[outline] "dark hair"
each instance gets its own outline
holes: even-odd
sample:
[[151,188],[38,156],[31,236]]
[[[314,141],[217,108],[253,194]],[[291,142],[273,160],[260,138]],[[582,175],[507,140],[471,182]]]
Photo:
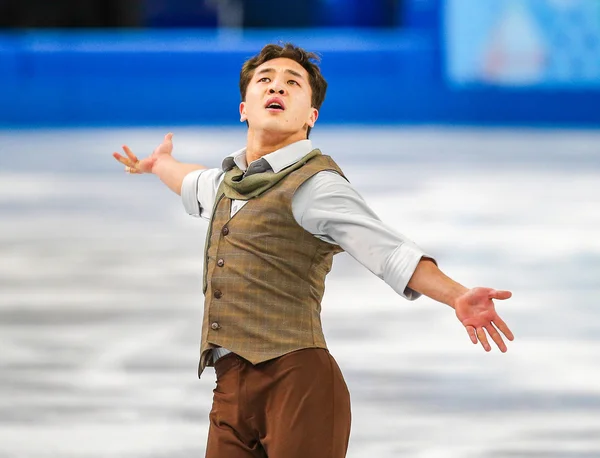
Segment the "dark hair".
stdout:
[[[318,63],[321,60],[317,54],[305,50],[290,43],[286,43],[282,46],[274,44],[269,44],[263,47],[259,53],[245,62],[242,67],[240,74],[239,87],[242,100],[244,102],[248,86],[256,68],[268,61],[278,58],[288,58],[300,64],[307,72],[309,76],[309,82],[312,93],[311,105],[318,110],[319,110],[325,98],[327,87],[327,83],[321,73]],[[307,139],[310,132],[311,128],[309,125],[307,133]]]

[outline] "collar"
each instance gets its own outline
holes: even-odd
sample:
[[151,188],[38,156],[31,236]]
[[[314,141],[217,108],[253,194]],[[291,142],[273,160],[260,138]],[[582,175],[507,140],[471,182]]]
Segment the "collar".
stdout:
[[236,165],[243,173],[250,167],[260,161],[268,163],[268,169],[276,173],[294,164],[308,154],[313,149],[311,140],[306,139],[293,143],[271,153],[267,154],[261,158],[254,161],[248,165],[246,161],[246,148],[239,150],[223,159],[222,168],[225,171],[231,170]]

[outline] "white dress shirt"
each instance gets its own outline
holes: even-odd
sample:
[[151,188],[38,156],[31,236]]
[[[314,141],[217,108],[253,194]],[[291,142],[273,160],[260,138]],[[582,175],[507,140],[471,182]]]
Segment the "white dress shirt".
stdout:
[[[318,173],[303,183],[293,196],[292,203],[293,216],[300,226],[323,241],[338,245],[373,273],[383,280],[399,294],[409,300],[417,299],[421,295],[406,286],[422,256],[429,257],[415,243],[382,222],[348,181],[334,171],[324,171]],[[218,188],[225,174],[222,168],[193,171],[183,179],[181,191],[182,200],[187,213],[193,216],[210,219]],[[262,173],[276,173],[298,161],[313,150],[312,141],[302,140],[263,156],[273,170]],[[245,148],[229,155],[243,172],[247,169]],[[248,201],[233,200],[231,210],[232,216],[245,205]]]

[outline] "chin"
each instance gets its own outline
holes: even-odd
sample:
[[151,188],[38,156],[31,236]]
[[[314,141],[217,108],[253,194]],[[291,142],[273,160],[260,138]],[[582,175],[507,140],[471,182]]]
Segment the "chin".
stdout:
[[266,122],[265,122],[260,125],[261,130],[274,133],[284,134],[293,133],[300,129],[281,120],[271,120]]

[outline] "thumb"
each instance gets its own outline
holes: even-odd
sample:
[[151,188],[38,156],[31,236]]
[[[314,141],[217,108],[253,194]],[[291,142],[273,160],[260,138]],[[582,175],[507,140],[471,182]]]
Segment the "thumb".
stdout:
[[165,135],[165,142],[169,142],[172,141],[173,133],[167,133],[169,134]]
[[509,291],[501,290],[491,290],[489,293],[489,298],[492,299],[496,299],[500,300],[509,299],[512,295],[513,294]]

